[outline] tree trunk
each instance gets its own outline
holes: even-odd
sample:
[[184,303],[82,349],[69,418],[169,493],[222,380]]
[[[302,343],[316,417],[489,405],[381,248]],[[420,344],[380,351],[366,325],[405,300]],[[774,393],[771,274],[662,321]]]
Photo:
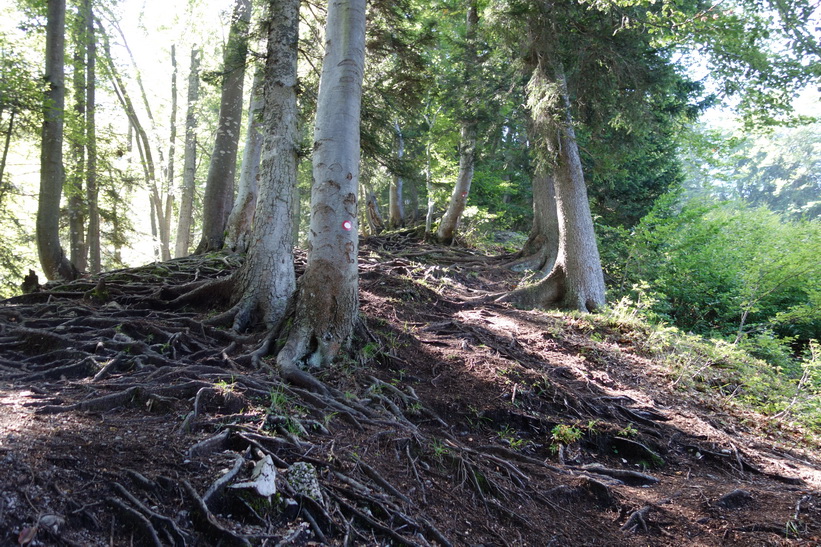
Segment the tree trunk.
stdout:
[[432,134],[435,123],[441,107],[438,107],[436,111],[429,115],[425,114],[424,118],[428,128],[425,149],[425,156],[426,160],[425,167],[425,179],[427,198],[427,203],[425,225],[425,233],[429,235],[432,231],[432,227],[435,210],[435,196],[432,178]]
[[96,64],[97,50],[94,23],[94,15],[91,0],[85,0],[87,29],[86,36],[88,43],[86,103],[87,114],[86,127],[87,164],[86,169],[86,194],[88,221],[86,242],[88,249],[88,263],[90,272],[95,274],[100,272],[102,268],[101,261],[100,220],[98,200],[97,171],[96,103]]
[[[241,331],[248,325],[254,312],[258,312],[269,328],[276,328],[284,317],[295,291],[295,275],[293,261],[293,202],[296,196],[297,156],[299,144],[297,98],[297,60],[299,13],[299,0],[272,0],[269,5],[267,59],[263,75],[256,74],[251,114],[255,118],[262,114],[264,118],[261,124],[265,131],[261,147],[259,197],[246,261],[238,274],[238,286],[236,292],[242,296],[235,311],[234,330]],[[259,102],[264,98],[264,107]]]
[[45,68],[44,80],[47,86],[44,96],[41,155],[41,166],[38,208],[36,224],[36,238],[40,262],[47,279],[75,279],[79,273],[65,255],[59,240],[59,226],[60,202],[65,175],[64,173],[62,148],[63,138],[63,121],[65,90],[64,83],[65,5],[65,0],[48,0],[47,9]]
[[359,178],[361,97],[364,64],[366,0],[330,0],[328,6],[325,52],[320,80],[314,137],[313,180],[307,266],[299,285],[295,320],[287,341],[278,357],[278,362],[286,377],[296,369],[296,364],[304,360],[311,366],[327,366],[350,337],[358,312],[358,257],[357,194]]
[[[477,126],[477,116],[476,107],[470,99],[466,99],[462,115],[460,142],[460,164],[456,182],[446,211],[437,230],[437,239],[443,243],[449,245],[453,242],[460,218],[465,209],[474,172]],[[477,8],[475,2],[471,2],[467,11],[463,77],[465,88],[469,90],[479,61],[476,50],[476,27],[479,21]]]
[[218,127],[205,188],[204,201],[202,238],[196,250],[197,254],[222,249],[224,242],[224,232],[233,192],[235,168],[243,105],[243,85],[249,26],[251,15],[251,0],[236,0],[234,12],[223,59],[223,78]]
[[175,257],[188,256],[191,242],[191,229],[193,213],[193,205],[195,186],[196,164],[196,131],[197,121],[195,107],[199,93],[199,50],[193,48],[191,52],[191,61],[188,81],[187,102],[183,176],[175,251]]
[[86,271],[85,214],[85,195],[84,188],[86,161],[85,151],[86,115],[86,61],[87,45],[85,16],[85,6],[81,4],[78,8],[72,27],[73,65],[74,122],[70,124],[72,137],[70,139],[71,165],[66,188],[68,207],[70,260],[80,272]]
[[259,188],[259,174],[260,160],[263,141],[261,132],[264,101],[263,74],[259,70],[255,73],[249,110],[247,132],[236,199],[228,219],[227,227],[226,246],[235,252],[244,252],[248,250],[250,233],[258,198]]
[[[535,270],[541,272],[542,277],[551,271],[558,255],[559,241],[559,224],[555,193],[555,173],[546,167],[544,161],[534,158],[536,164],[532,177],[533,213],[533,225],[528,239],[514,261],[506,266],[515,271]],[[531,118],[528,131],[531,142],[539,142],[536,128],[539,123]]]
[[530,89],[555,89],[558,95],[554,115],[545,117],[544,130],[548,157],[553,159],[553,172],[554,176],[559,227],[559,246],[555,263],[545,278],[533,285],[515,290],[502,299],[522,306],[559,307],[584,311],[593,311],[605,305],[605,287],[583,173],[570,110],[570,101],[563,69],[558,61],[550,70],[540,62],[533,77],[542,79],[545,85],[534,85]]
[[[395,174],[390,187],[389,200],[389,223],[391,228],[398,228],[403,226],[405,221],[403,198],[403,179],[400,174]],[[397,148],[397,159],[400,164],[404,154],[404,140],[399,122],[396,120],[395,125]]]
[[174,202],[175,159],[176,149],[177,127],[177,98],[178,94],[177,85],[177,72],[176,49],[173,43],[170,51],[172,67],[171,86],[171,102],[170,125],[169,145],[167,166],[165,180],[165,211],[163,216],[164,226],[163,232],[166,238],[163,244],[163,260],[171,260],[171,243],[172,221]]
[[476,130],[476,122],[467,121],[462,123],[460,145],[460,164],[458,176],[446,211],[439,225],[437,232],[437,239],[447,245],[451,244],[455,236],[459,221],[466,205],[474,172],[475,162]]
[[[0,160],[0,197],[1,198],[5,189],[5,186],[3,182],[4,178],[5,168],[7,161],[11,138],[13,134],[15,113],[14,110],[10,110],[9,117],[8,128],[4,136],[4,141],[2,157]],[[2,204],[2,198],[0,201]]]

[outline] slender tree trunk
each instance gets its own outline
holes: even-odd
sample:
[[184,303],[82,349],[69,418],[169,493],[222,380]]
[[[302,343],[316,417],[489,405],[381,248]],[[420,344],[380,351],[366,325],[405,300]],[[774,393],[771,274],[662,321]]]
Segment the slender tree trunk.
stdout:
[[[397,228],[404,225],[405,219],[403,197],[403,179],[400,174],[395,174],[390,188],[389,199],[389,223],[392,228]],[[401,164],[404,153],[404,140],[399,122],[397,120],[394,126],[396,134],[397,150],[397,160]]]
[[176,149],[177,127],[176,121],[177,119],[178,98],[177,81],[177,71],[176,48],[172,43],[171,50],[172,75],[171,80],[171,103],[170,128],[168,158],[164,189],[165,197],[165,210],[163,215],[165,240],[163,243],[163,260],[170,260],[171,256],[171,243],[172,221],[174,202],[175,159]]
[[364,64],[366,0],[329,0],[326,28],[326,45],[320,81],[314,137],[313,180],[307,266],[299,284],[294,323],[286,343],[278,357],[278,362],[286,377],[296,370],[297,363],[304,361],[313,366],[328,365],[351,335],[358,311],[358,242],[357,193],[359,180],[361,99]]
[[86,128],[87,163],[86,170],[86,194],[88,221],[86,242],[88,247],[88,261],[90,273],[98,273],[102,270],[101,259],[100,226],[97,179],[97,147],[96,124],[96,63],[97,51],[93,7],[91,0],[85,0],[86,6],[86,22],[87,26],[86,35],[88,42],[86,104],[87,111]]
[[425,115],[425,120],[428,127],[428,132],[425,147],[425,156],[426,160],[425,167],[425,179],[427,198],[427,203],[425,223],[425,234],[431,234],[436,203],[432,177],[432,134],[436,119],[441,108],[440,106],[432,115]]
[[580,158],[570,110],[570,103],[565,76],[561,64],[554,60],[552,67],[539,63],[533,78],[541,78],[544,84],[530,87],[543,89],[547,86],[558,91],[554,115],[548,116],[544,128],[548,157],[553,158],[553,162],[559,230],[559,245],[556,260],[547,276],[536,284],[514,291],[502,299],[522,306],[559,307],[584,311],[594,311],[605,304],[605,286]]
[[453,242],[461,215],[466,207],[474,172],[475,162],[476,132],[476,122],[466,121],[462,123],[460,143],[460,163],[458,176],[446,211],[439,225],[437,232],[437,239],[448,246]]
[[[5,134],[2,157],[0,160],[0,198],[5,187],[3,183],[6,163],[7,163],[8,153],[10,147],[10,143],[14,128],[14,122],[15,114],[14,110],[10,110],[9,117],[8,128]],[[2,203],[1,199],[0,203]]]
[[251,0],[236,0],[228,41],[224,52],[222,92],[220,106],[219,122],[204,195],[204,201],[202,238],[195,252],[200,253],[223,248],[226,222],[231,208],[237,150],[242,117],[244,68],[247,50],[248,32],[251,15]]
[[191,231],[195,185],[196,165],[196,131],[197,121],[195,107],[199,93],[199,50],[192,48],[188,84],[183,175],[175,252],[176,257],[188,256],[191,240]]
[[[470,103],[476,102],[466,98],[462,113],[463,119],[461,123],[460,142],[460,164],[456,182],[446,211],[437,230],[437,239],[448,245],[453,242],[460,218],[466,206],[474,173],[476,149],[477,119],[476,105]],[[468,10],[466,24],[464,72],[463,78],[466,90],[470,88],[479,61],[476,50],[476,29],[479,19],[475,1],[470,3]]]
[[[299,14],[299,0],[270,0],[267,57],[264,76],[264,90],[255,87],[255,91],[264,91],[263,125],[265,131],[261,150],[259,197],[247,259],[238,274],[240,301],[235,311],[234,328],[240,332],[248,325],[254,312],[258,313],[269,327],[277,327],[283,319],[294,294],[296,285],[293,261],[293,226],[292,219],[296,187],[298,142],[297,75],[297,58]],[[258,117],[260,104],[251,107],[253,116]]]
[[249,109],[247,132],[236,199],[228,219],[227,227],[226,246],[234,251],[244,252],[248,249],[250,233],[259,191],[258,184],[260,160],[263,141],[261,130],[264,101],[264,91],[263,86],[264,74],[258,70],[255,74],[252,89],[252,94]]
[[44,95],[41,155],[41,166],[38,208],[36,224],[36,238],[40,262],[47,279],[75,279],[79,273],[65,255],[59,240],[59,220],[61,195],[65,177],[62,152],[64,101],[65,97],[64,76],[65,14],[65,0],[48,0],[47,9],[45,73],[44,77],[47,87]]
[[84,188],[86,161],[85,151],[86,119],[86,57],[87,49],[85,4],[80,4],[72,27],[73,57],[73,71],[74,123],[70,124],[71,130],[71,167],[66,190],[68,204],[70,260],[80,272],[86,271],[85,214],[85,193]]

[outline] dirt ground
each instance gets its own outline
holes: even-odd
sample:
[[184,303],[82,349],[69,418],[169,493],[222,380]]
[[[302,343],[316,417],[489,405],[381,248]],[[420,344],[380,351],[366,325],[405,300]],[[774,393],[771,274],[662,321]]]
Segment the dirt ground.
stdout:
[[231,286],[217,281],[205,298],[186,299],[192,289],[230,275],[240,261],[229,255],[208,255],[104,274],[7,300],[0,306],[0,545],[319,545],[618,546],[821,545],[821,464],[817,444],[774,427],[770,419],[739,412],[720,398],[681,390],[669,371],[645,355],[643,333],[556,313],[517,310],[479,297],[511,288],[519,278],[502,267],[505,259],[432,246],[400,234],[366,240],[361,251],[361,320],[351,350],[327,370],[314,372],[325,388],[317,391],[281,382],[268,356],[257,365],[252,353],[267,335],[262,331],[237,334],[208,322],[226,308]]

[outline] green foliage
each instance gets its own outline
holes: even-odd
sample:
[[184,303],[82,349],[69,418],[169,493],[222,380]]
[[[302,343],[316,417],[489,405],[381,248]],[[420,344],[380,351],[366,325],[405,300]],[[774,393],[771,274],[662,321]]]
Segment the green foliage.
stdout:
[[704,334],[713,333],[740,338],[771,331],[779,337],[795,337],[804,343],[821,335],[821,258],[818,253],[821,243],[821,221],[785,221],[776,214],[762,208],[754,208],[735,202],[713,204],[696,202],[686,204],[677,212],[672,201],[666,201],[640,223],[633,237],[620,283],[647,281],[659,295],[653,310],[661,317],[686,330]]
[[574,425],[558,424],[551,431],[551,450],[558,451],[559,445],[568,446],[581,439],[583,433],[580,428]]

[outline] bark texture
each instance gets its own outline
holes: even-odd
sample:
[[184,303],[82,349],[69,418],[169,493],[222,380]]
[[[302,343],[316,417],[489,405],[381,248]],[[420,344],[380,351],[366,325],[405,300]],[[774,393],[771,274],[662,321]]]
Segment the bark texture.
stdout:
[[180,200],[180,206],[175,247],[175,257],[188,256],[191,243],[191,231],[195,185],[196,165],[196,134],[197,120],[195,107],[199,94],[199,63],[200,51],[192,47],[188,81],[186,122],[184,152],[183,177]]
[[238,274],[237,293],[242,296],[232,311],[235,315],[234,329],[239,331],[247,327],[255,311],[270,328],[276,328],[283,319],[295,292],[296,283],[293,261],[293,230],[292,219],[296,189],[298,140],[297,77],[298,13],[300,0],[273,0],[270,4],[267,56],[264,78],[264,103],[263,135],[261,152],[259,197],[247,259]]
[[222,249],[224,242],[224,231],[232,199],[236,161],[243,106],[243,85],[249,26],[251,14],[251,0],[236,0],[232,22],[224,54],[224,71],[220,107],[219,122],[207,178],[203,204],[203,225],[202,238],[195,252],[200,253]]
[[[389,223],[391,228],[398,228],[403,226],[405,222],[405,216],[403,199],[403,177],[399,174],[395,174],[390,187],[389,202]],[[396,135],[397,155],[398,164],[402,162],[404,154],[404,138],[399,123],[395,122],[394,127]]]
[[[477,115],[475,102],[467,98],[462,116],[459,151],[460,155],[459,171],[449,203],[448,207],[439,225],[437,232],[437,239],[448,246],[453,242],[459,222],[466,206],[474,173],[476,152]],[[470,84],[473,79],[479,61],[476,50],[476,29],[479,20],[477,7],[474,1],[468,7],[466,22],[464,73],[465,88],[469,89]]]
[[86,70],[87,74],[86,103],[86,140],[87,154],[86,177],[86,193],[88,221],[86,242],[88,250],[88,266],[91,273],[98,273],[102,270],[101,257],[99,195],[97,183],[97,145],[96,122],[96,74],[97,46],[94,23],[95,19],[91,0],[85,0],[87,16],[86,20],[87,28],[86,35],[88,42]]
[[[251,228],[259,192],[259,172],[263,142],[261,130],[264,101],[263,74],[258,70],[254,77],[252,93],[249,109],[247,131],[236,200],[229,216],[227,224],[226,246],[233,251],[244,252],[248,250]],[[270,119],[265,125],[270,129],[275,121]]]
[[551,65],[539,64],[533,77],[545,81],[530,87],[543,89],[547,87],[555,90],[556,104],[552,107],[553,115],[545,117],[543,129],[547,157],[550,161],[554,177],[559,231],[559,243],[556,260],[546,277],[537,283],[512,292],[502,299],[522,306],[559,307],[584,311],[594,311],[605,304],[605,287],[578,147],[571,115],[569,95],[563,70],[560,63],[553,61]]
[[59,225],[60,203],[65,176],[63,162],[62,144],[63,140],[63,119],[65,100],[64,65],[65,35],[65,0],[49,0],[47,7],[45,80],[46,86],[43,107],[43,115],[41,157],[41,169],[38,208],[36,223],[36,236],[39,259],[45,275],[48,279],[74,279],[79,274],[65,255],[59,240]]
[[366,0],[329,1],[326,31],[325,55],[321,73],[314,138],[313,179],[307,265],[299,284],[294,325],[278,358],[278,363],[286,376],[296,370],[297,363],[304,362],[315,367],[328,364],[351,335],[358,311],[358,259],[357,193],[359,178],[360,141],[360,117],[365,45]]

